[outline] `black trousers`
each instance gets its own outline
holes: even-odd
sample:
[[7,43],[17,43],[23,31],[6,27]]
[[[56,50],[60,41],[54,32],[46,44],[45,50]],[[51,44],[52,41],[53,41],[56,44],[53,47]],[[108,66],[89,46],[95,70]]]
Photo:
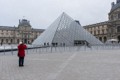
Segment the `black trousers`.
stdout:
[[24,57],[19,57],[19,66],[24,66]]

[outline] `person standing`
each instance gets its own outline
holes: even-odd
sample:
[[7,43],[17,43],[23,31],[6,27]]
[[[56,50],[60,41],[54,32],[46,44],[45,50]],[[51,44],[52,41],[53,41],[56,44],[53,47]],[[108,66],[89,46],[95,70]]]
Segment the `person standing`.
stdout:
[[22,42],[20,42],[18,46],[18,51],[19,63],[19,67],[25,66],[24,65],[24,61],[25,53],[25,49],[28,47]]

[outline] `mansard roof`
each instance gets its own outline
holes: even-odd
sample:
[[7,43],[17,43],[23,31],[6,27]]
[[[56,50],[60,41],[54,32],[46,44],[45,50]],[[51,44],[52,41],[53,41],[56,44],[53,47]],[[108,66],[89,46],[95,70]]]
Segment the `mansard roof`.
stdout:
[[19,25],[17,26],[30,26],[31,27],[30,23],[31,22],[26,19],[21,19],[23,20],[19,20]]
[[[18,27],[13,26],[15,27],[7,26],[0,26],[0,30],[12,30],[10,31],[15,30],[19,30]],[[31,31],[42,32],[45,30],[43,29],[36,29],[32,28]]]
[[107,25],[112,21],[103,21],[105,22],[95,23],[97,24],[92,24],[84,26],[83,25],[84,28],[91,27],[99,26],[103,25]]
[[15,30],[16,28],[17,27],[5,26],[0,26],[0,30]]
[[46,30],[44,29],[32,29],[32,31],[34,31],[39,32],[37,31],[42,32]]
[[120,0],[117,0],[115,5],[113,1],[112,6],[110,13],[111,12],[112,12],[119,8],[120,8]]

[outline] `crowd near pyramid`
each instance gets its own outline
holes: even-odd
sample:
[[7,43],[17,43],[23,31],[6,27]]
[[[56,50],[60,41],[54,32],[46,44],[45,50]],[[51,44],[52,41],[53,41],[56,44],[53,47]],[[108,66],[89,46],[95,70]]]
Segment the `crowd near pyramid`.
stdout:
[[45,30],[33,43],[35,45],[53,46],[72,46],[79,45],[90,44],[94,45],[92,44],[102,44],[102,42],[100,41],[95,37],[87,31],[80,25],[79,21],[73,19],[65,13],[64,12],[48,27],[49,28]]

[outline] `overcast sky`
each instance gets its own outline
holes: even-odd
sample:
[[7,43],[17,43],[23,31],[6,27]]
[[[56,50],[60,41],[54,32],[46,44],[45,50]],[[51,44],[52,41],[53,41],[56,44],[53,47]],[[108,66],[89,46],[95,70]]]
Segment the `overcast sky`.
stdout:
[[78,20],[79,20],[82,26],[90,24],[92,24],[107,21],[108,19],[108,14],[111,8],[111,2],[116,2],[116,0],[0,0],[0,26],[18,26],[19,20],[19,19],[23,19],[23,17],[24,15],[26,20],[27,18],[30,22],[33,28],[45,29],[60,15],[64,12],[73,18],[73,19]]

